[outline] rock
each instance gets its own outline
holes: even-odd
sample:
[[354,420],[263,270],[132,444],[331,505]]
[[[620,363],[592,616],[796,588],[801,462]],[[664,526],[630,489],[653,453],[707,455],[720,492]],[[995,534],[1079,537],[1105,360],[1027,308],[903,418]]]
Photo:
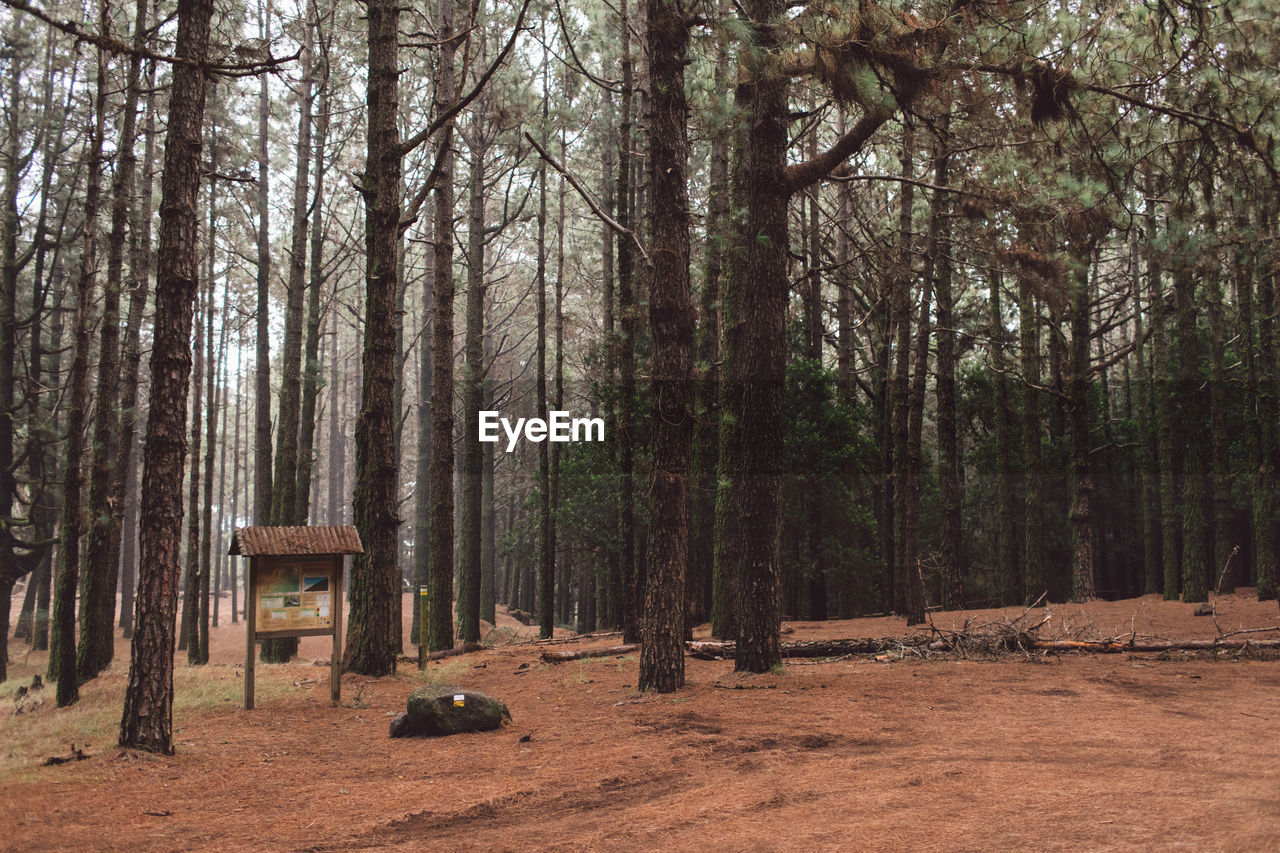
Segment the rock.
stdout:
[[421,687],[413,691],[408,698],[407,711],[395,716],[390,723],[390,737],[435,736],[471,731],[484,731],[496,729],[512,718],[503,702],[476,691],[465,690],[455,685],[442,684]]
[[395,738],[413,736],[415,733],[409,723],[409,717],[407,712],[400,712],[394,716],[390,722],[390,737]]
[[1214,607],[1212,604],[1205,602],[1197,605],[1193,612],[1193,616],[1212,616],[1214,613]]

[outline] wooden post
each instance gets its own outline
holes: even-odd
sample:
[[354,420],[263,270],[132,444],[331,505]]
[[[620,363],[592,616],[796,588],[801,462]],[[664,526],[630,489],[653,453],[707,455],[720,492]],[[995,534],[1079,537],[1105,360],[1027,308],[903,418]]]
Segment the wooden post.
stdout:
[[245,673],[245,710],[252,710],[254,706],[256,645],[255,639],[256,629],[257,603],[254,593],[256,588],[258,557],[250,557],[245,599],[245,620],[247,628],[247,647]]
[[420,670],[425,669],[428,661],[427,641],[429,618],[427,585],[422,585],[419,589],[419,607],[420,611],[419,630],[419,650],[418,665]]
[[331,704],[336,705],[340,702],[341,682],[341,656],[343,600],[343,573],[345,558],[341,556],[334,556],[334,588],[332,593],[333,633],[333,643],[331,665]]

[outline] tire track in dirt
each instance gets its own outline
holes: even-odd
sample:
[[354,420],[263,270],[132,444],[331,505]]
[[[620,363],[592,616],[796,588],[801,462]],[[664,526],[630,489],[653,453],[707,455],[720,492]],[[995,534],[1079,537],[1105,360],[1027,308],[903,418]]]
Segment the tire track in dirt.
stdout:
[[364,848],[392,847],[410,842],[416,845],[432,841],[449,841],[456,844],[460,835],[466,834],[468,844],[478,844],[482,833],[499,835],[512,826],[529,826],[532,815],[537,815],[537,823],[550,831],[550,825],[559,820],[571,819],[580,824],[583,816],[600,809],[616,807],[620,802],[632,807],[668,799],[697,786],[698,781],[679,769],[670,769],[633,776],[610,776],[591,783],[566,788],[545,786],[529,788],[496,797],[454,812],[425,810],[394,819],[335,844],[305,848],[305,853]]

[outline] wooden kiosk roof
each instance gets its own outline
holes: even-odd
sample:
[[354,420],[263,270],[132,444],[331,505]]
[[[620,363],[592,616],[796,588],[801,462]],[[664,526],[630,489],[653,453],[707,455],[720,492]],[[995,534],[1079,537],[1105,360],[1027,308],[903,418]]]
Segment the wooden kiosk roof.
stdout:
[[247,556],[337,555],[363,553],[363,547],[355,526],[340,526],[252,526],[237,529],[232,538],[228,554]]

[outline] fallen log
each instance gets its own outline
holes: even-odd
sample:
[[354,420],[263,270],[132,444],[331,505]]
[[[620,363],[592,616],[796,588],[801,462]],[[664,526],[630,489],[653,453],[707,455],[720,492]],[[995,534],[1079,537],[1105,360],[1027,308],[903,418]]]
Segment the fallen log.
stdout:
[[[924,635],[904,638],[855,638],[847,639],[783,642],[781,648],[783,657],[802,658],[828,657],[849,654],[869,654],[909,647],[915,648],[928,645],[930,639]],[[693,657],[706,660],[725,659],[735,656],[736,643],[732,641],[725,642],[709,641],[693,641],[686,643],[688,653]]]
[[1088,641],[1066,640],[1038,640],[1030,644],[1033,649],[1049,651],[1072,651],[1098,653],[1144,652],[1153,653],[1172,651],[1202,651],[1264,649],[1280,649],[1280,640],[1198,640],[1176,641]]
[[[468,653],[485,650],[487,647],[479,643],[473,642],[467,642],[459,646],[449,649],[431,652],[427,656],[427,661],[436,661],[453,657]],[[412,657],[408,659],[415,662],[417,657]]]
[[[970,644],[985,646],[994,651],[1036,650],[1050,652],[1119,653],[1157,653],[1175,651],[1240,651],[1248,649],[1280,649],[1280,640],[1229,640],[1138,641],[1120,640],[1087,641],[1081,640],[1039,640],[1015,633],[1006,637],[969,636],[958,634],[939,640],[927,636],[841,639],[830,640],[785,642],[781,644],[782,656],[786,658],[806,658],[831,657],[849,654],[871,654],[908,648],[940,652],[960,651]],[[713,660],[733,658],[736,648],[735,642],[692,641],[686,643],[688,655],[698,659]]]
[[538,646],[555,645],[589,641],[622,635],[620,631],[602,631],[584,634],[574,634],[569,636],[549,638],[542,638],[504,644],[504,647],[527,646],[532,645]]
[[621,656],[639,651],[639,644],[624,644],[605,648],[570,651],[562,651],[544,650],[541,654],[542,660],[549,663],[559,663],[592,658],[617,656]]

